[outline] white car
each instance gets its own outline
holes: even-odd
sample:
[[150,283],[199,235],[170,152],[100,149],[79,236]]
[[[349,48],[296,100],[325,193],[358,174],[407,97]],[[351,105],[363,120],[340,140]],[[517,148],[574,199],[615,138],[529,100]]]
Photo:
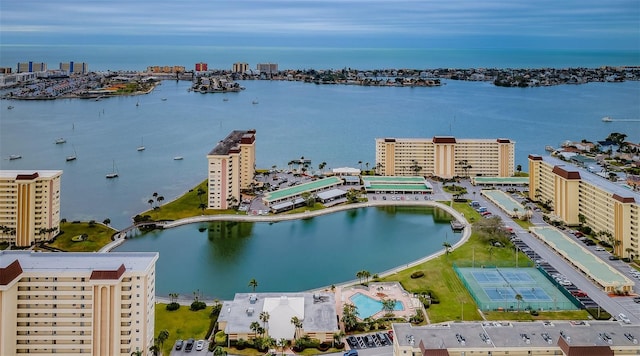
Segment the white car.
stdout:
[[200,351],[203,350],[204,346],[204,340],[198,340],[196,344],[196,348],[195,346],[196,351]]
[[605,251],[605,248],[600,246],[599,246],[595,248],[595,251]]
[[621,313],[619,314],[618,315],[618,319],[622,321],[626,324],[630,324],[631,322],[630,320],[625,314]]

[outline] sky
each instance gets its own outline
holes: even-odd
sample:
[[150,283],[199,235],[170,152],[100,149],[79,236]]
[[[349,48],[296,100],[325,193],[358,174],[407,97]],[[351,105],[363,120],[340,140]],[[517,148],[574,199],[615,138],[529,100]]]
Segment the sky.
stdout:
[[235,46],[331,47],[374,48],[381,47],[400,48],[508,48],[640,50],[640,0],[352,0],[55,0],[3,0],[0,4],[0,44],[169,44]]

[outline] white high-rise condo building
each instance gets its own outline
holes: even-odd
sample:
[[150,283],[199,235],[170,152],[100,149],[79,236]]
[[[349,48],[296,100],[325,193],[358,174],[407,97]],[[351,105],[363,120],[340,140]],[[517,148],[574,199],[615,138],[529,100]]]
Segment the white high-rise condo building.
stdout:
[[45,355],[69,355],[82,354],[98,356],[129,355],[139,350],[145,354],[154,343],[155,288],[155,265],[159,254],[155,252],[133,253],[120,252],[102,253],[47,253],[27,251],[0,251],[0,355],[32,354]]

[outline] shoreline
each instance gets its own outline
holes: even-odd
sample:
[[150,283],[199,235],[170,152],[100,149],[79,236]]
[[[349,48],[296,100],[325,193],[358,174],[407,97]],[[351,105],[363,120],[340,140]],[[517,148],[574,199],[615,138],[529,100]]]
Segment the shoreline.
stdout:
[[[220,214],[216,215],[203,215],[166,222],[155,223],[165,229],[176,227],[189,224],[213,221],[267,222],[274,222],[307,219],[332,213],[354,209],[382,206],[425,206],[439,208],[447,212],[455,219],[463,223],[464,227],[461,238],[449,248],[451,252],[467,242],[471,235],[471,226],[464,216],[452,207],[435,201],[386,201],[373,201],[330,207],[324,209],[280,216],[274,215],[267,216],[233,215]],[[445,248],[431,254],[376,274],[381,277],[385,277],[426,262],[445,254]],[[129,229],[130,227],[114,233],[119,236],[113,241],[99,250],[98,253],[108,253],[114,248],[125,242],[126,231],[124,237],[121,232]],[[331,285],[337,288],[341,288],[360,283],[357,279]],[[168,296],[156,295],[156,302],[170,302]],[[309,292],[330,289],[332,286],[323,286],[309,290]],[[182,305],[190,305],[184,299],[178,302]],[[213,304],[215,300],[203,300],[209,305]]]

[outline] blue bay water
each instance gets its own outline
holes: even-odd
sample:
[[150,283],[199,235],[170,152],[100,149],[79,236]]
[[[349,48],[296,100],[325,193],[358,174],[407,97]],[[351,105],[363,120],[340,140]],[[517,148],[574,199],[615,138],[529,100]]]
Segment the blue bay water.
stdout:
[[[101,100],[3,101],[0,115],[0,169],[63,169],[61,216],[70,220],[111,219],[115,227],[128,227],[132,216],[148,208],[147,200],[157,191],[167,202],[206,179],[206,154],[233,129],[257,129],[257,168],[285,167],[288,161],[303,156],[311,160],[315,169],[322,162],[327,162],[327,169],[346,166],[357,167],[359,161],[375,166],[375,137],[431,137],[435,135],[452,135],[462,138],[508,138],[516,141],[516,163],[527,169],[527,154],[544,154],[545,145],[557,146],[565,140],[602,140],[611,132],[625,132],[630,142],[640,142],[640,124],[636,122],[601,122],[603,116],[624,119],[640,119],[640,82],[600,83],[533,88],[503,88],[480,82],[445,81],[443,86],[432,88],[389,88],[331,85],[270,81],[248,81],[241,83],[247,89],[239,93],[205,95],[187,91],[189,82],[165,81],[150,94]],[[107,180],[104,175],[111,171],[114,160],[120,175],[119,179]],[[74,163],[64,160],[75,148],[78,158]],[[23,159],[11,161],[5,159],[11,154],[21,154]],[[65,145],[53,144],[58,136],[68,139]],[[142,139],[147,149],[142,152],[135,151]],[[172,159],[177,155],[185,157],[181,162]],[[16,108],[7,111],[9,103]]]
[[[206,153],[233,129],[257,129],[257,168],[284,167],[288,161],[303,156],[312,160],[312,167],[327,161],[327,168],[364,165],[375,166],[375,137],[431,137],[435,135],[454,135],[461,138],[509,138],[516,141],[516,163],[527,169],[526,158],[529,153],[544,154],[544,145],[558,146],[563,140],[601,140],[612,132],[625,132],[631,142],[640,142],[640,125],[636,122],[602,122],[601,117],[640,120],[640,82],[598,83],[535,88],[498,88],[489,83],[448,81],[438,88],[389,88],[319,85],[291,82],[248,81],[241,84],[248,89],[239,93],[209,95],[188,92],[189,82],[164,81],[154,92],[144,96],[111,98],[106,100],[2,101],[0,116],[0,169],[63,169],[61,217],[71,220],[111,219],[116,229],[130,225],[131,217],[148,208],[147,202],[155,191],[170,201],[206,178]],[[237,239],[223,239],[220,235],[221,227],[192,225],[127,241],[121,250],[154,249],[162,252],[158,268],[158,294],[202,290],[211,296],[228,297],[232,291],[245,291],[250,277],[262,281],[259,290],[302,290],[352,279],[358,269],[380,271],[441,249],[441,237],[448,224],[424,227],[424,215],[418,225],[429,237],[409,230],[407,234],[377,233],[403,224],[407,216],[398,213],[391,221],[378,218],[378,210],[362,210],[357,218],[344,213],[306,221],[272,224],[243,225]],[[0,65],[14,67],[18,61],[44,61],[53,69],[62,61],[88,62],[91,70],[141,70],[150,65],[183,65],[189,68],[196,62],[208,62],[210,68],[230,68],[233,62],[277,62],[280,68],[358,68],[585,67],[608,65],[639,65],[638,52],[454,50],[236,48],[137,46],[0,46]],[[317,251],[329,237],[340,239],[327,244],[335,249],[321,252],[351,259],[349,263],[330,264],[327,273],[312,269],[297,271],[306,262],[289,258],[284,251],[268,250],[274,246],[297,246],[297,251]],[[372,258],[358,245],[385,251],[388,243],[405,250],[392,252],[397,259]],[[298,272],[295,279],[270,280],[269,271],[283,275]],[[174,262],[179,260],[200,261],[205,265],[201,270]],[[121,176],[113,181],[104,178],[111,170],[114,161]],[[388,222],[383,226],[367,227],[369,219]],[[284,262],[273,266],[267,257],[276,255]],[[64,158],[75,151],[79,160],[67,163]],[[8,161],[9,154],[22,154],[22,160]],[[65,145],[53,144],[59,136],[68,139]],[[141,153],[136,150],[142,139],[147,149]],[[182,278],[191,282],[182,286],[174,283]],[[316,257],[311,252],[300,255]],[[172,160],[179,155],[185,160]]]

